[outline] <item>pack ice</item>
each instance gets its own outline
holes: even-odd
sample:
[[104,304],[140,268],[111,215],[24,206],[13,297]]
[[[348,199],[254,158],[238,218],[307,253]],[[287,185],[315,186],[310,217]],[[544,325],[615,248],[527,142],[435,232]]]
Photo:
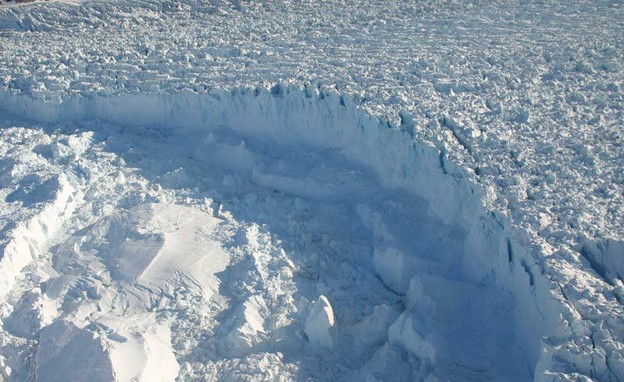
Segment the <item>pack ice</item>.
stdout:
[[623,95],[624,9],[619,2],[526,3],[392,2],[290,2],[87,0],[0,5],[0,381],[287,381],[298,380],[379,381],[618,381],[624,379],[624,260]]

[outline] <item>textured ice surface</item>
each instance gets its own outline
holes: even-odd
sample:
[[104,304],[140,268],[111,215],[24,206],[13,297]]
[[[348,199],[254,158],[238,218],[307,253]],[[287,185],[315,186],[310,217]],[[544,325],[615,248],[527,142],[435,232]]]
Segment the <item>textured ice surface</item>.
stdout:
[[[288,380],[296,379],[397,380],[620,380],[624,374],[622,267],[623,234],[622,113],[624,10],[619,2],[522,3],[392,2],[235,2],[115,0],[0,6],[0,103],[2,124],[0,171],[0,288],[0,375],[17,380],[81,378],[76,369],[90,364],[105,379],[153,379]],[[331,347],[323,329],[329,326],[328,305],[333,313]],[[325,311],[327,320],[310,318]]]

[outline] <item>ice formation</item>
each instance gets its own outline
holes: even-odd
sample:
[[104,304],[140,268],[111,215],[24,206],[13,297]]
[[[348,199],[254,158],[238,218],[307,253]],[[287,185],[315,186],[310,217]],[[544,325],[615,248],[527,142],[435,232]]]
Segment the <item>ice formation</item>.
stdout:
[[[96,0],[0,6],[0,336],[0,379],[21,380],[398,380],[620,380],[624,375],[623,317],[622,144],[622,8],[617,2],[558,4],[461,4],[453,2],[344,4],[332,1],[315,3]],[[571,61],[554,35],[585,53]],[[612,27],[583,32],[597,23]]]

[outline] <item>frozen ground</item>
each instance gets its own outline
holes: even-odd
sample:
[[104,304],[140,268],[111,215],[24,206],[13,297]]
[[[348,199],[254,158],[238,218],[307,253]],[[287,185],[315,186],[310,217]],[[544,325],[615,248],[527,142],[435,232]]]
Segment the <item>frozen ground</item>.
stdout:
[[621,2],[383,2],[255,2],[114,0],[0,5],[0,313],[0,380],[112,380],[521,380],[618,381],[624,378],[624,154],[623,139],[624,7]]

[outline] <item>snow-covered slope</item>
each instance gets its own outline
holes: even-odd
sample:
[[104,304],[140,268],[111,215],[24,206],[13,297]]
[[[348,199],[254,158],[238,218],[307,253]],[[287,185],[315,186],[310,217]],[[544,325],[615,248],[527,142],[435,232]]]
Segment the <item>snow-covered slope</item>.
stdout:
[[[120,0],[0,6],[0,106],[3,110],[0,182],[2,251],[0,362],[5,376],[17,380],[172,380],[306,380],[620,380],[624,375],[623,277],[624,273],[622,94],[624,9],[619,2],[550,4],[354,2],[272,3]],[[85,364],[96,373],[84,375]]]

